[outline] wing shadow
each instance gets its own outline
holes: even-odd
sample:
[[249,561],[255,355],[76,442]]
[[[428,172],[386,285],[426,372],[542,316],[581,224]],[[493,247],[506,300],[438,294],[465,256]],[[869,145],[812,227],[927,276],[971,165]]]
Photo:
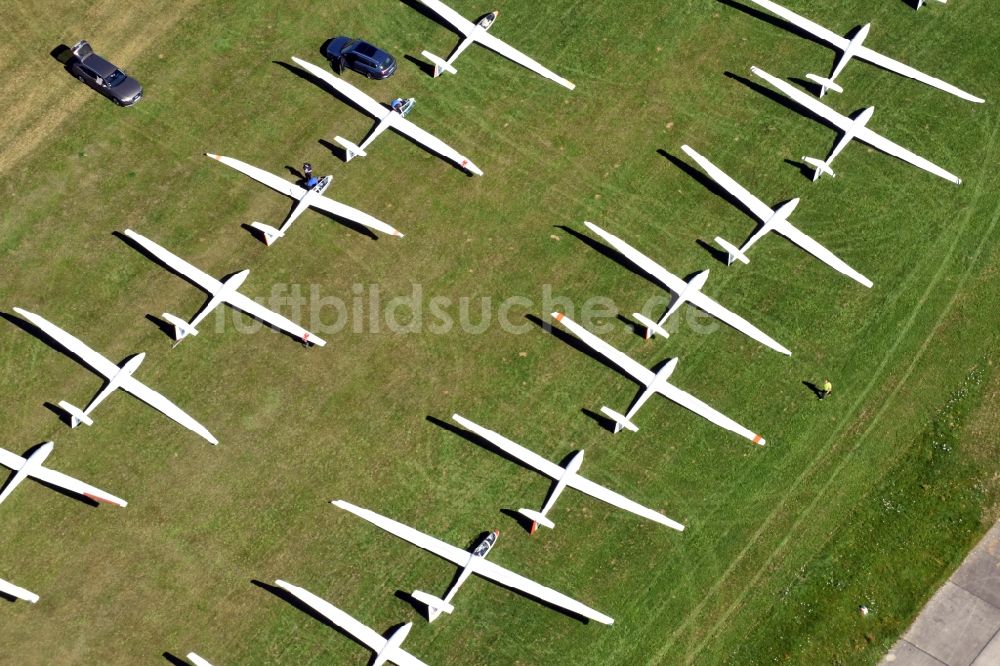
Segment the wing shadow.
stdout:
[[[603,256],[617,263],[633,274],[647,281],[651,280],[650,276],[643,271],[612,247],[605,245],[604,243],[570,227],[565,225],[555,225],[555,228],[559,229],[572,236]],[[661,286],[656,282],[657,286]]]
[[[0,312],[0,318],[4,319],[38,339],[60,353],[69,358],[93,374],[102,379],[102,386],[95,395],[104,389],[110,383],[108,379],[98,373],[81,358],[71,352],[56,340],[30,322],[12,314]],[[135,353],[125,358],[119,365],[127,361],[135,355]]]
[[[309,616],[347,638],[369,652],[373,651],[370,647],[349,632],[335,624],[323,615],[283,588],[268,584],[255,579],[250,582],[255,586],[279,598]],[[403,625],[399,624],[392,627],[383,634],[384,638]]]
[[180,658],[168,651],[164,651],[161,655],[166,661],[174,666],[190,666],[188,662]]
[[754,18],[791,33],[797,36],[829,49],[833,48],[831,45],[814,35],[785,20],[773,15],[757,9],[742,4],[733,0],[716,0],[717,2],[742,12]]
[[524,317],[529,321],[577,351],[586,355],[617,374],[625,377],[634,382],[636,381],[629,375],[624,374],[620,368],[613,364],[588,346],[571,333],[560,328],[555,327],[551,323],[540,318],[532,314],[528,314]]
[[465,37],[438,14],[434,12],[429,8],[416,0],[399,0],[401,4],[406,6],[451,32],[461,40]]
[[517,458],[498,448],[490,442],[471,431],[465,429],[453,423],[441,420],[436,417],[428,415],[425,420],[443,429],[458,436],[473,444],[498,456],[524,469],[537,474],[538,471]]

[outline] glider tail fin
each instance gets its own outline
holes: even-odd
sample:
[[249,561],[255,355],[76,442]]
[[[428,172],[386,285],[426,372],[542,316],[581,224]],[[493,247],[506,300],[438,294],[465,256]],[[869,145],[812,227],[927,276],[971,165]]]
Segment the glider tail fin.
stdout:
[[350,160],[354,157],[359,156],[364,157],[368,154],[356,144],[340,136],[336,136],[334,140],[345,149],[345,162]]
[[431,623],[442,613],[446,613],[451,614],[454,610],[453,605],[439,598],[418,590],[411,592],[413,597],[428,606],[428,619]]
[[635,432],[638,430],[638,426],[637,426],[623,415],[611,409],[606,406],[602,406],[600,410],[603,414],[607,416],[615,422],[615,433],[620,432],[623,428]]
[[266,245],[269,246],[279,238],[283,236],[284,233],[272,226],[257,221],[253,221],[249,226],[256,231],[260,232]]
[[837,84],[830,78],[822,77],[811,73],[806,75],[806,78],[820,86],[820,90],[819,97],[821,98],[830,90],[839,93],[843,93],[843,88]]
[[175,330],[174,337],[177,343],[189,335],[195,336],[199,333],[196,328],[178,317],[169,313],[162,313],[163,319],[173,325]]
[[540,512],[524,508],[519,508],[518,512],[532,521],[531,534],[534,534],[538,526],[540,525],[553,530],[555,526],[553,522]]
[[739,248],[720,237],[717,237],[713,240],[728,253],[728,264],[731,265],[733,261],[737,260],[744,264],[749,264],[749,258]]
[[646,327],[645,339],[650,339],[654,334],[659,335],[665,339],[669,337],[669,333],[657,323],[646,317],[640,313],[633,313],[633,317],[642,325]]
[[59,401],[58,406],[66,412],[70,417],[70,424],[73,429],[82,423],[88,426],[94,425],[92,419],[86,415],[78,408],[65,401]]
[[432,63],[434,64],[434,70],[433,77],[437,78],[444,70],[452,74],[457,74],[457,70],[450,63],[426,50],[421,52],[421,55],[428,59]]
[[823,173],[830,175],[831,177],[835,177],[835,173],[827,162],[811,157],[802,157],[803,161],[815,169],[813,179],[814,183]]

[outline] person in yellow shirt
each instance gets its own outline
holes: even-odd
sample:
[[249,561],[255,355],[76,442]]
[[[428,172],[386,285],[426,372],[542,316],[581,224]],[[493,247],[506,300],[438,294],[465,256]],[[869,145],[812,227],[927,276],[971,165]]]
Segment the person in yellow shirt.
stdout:
[[824,399],[829,396],[832,391],[833,387],[831,382],[826,378],[824,378],[822,386],[818,396],[820,400]]

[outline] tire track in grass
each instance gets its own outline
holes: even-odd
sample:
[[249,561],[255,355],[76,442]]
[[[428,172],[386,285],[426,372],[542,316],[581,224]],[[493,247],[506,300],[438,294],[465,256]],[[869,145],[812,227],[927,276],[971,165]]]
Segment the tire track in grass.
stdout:
[[[912,361],[887,399],[858,438],[854,447],[849,450],[813,499],[795,522],[792,527],[766,562],[761,572],[765,570],[779,553],[792,539],[791,534],[798,530],[807,515],[811,513],[848,463],[852,455],[862,446],[862,442],[868,437],[884,415],[890,403],[905,385],[934,338],[943,321],[963,292],[962,290],[971,274],[971,269],[962,274],[957,287],[932,328],[930,333],[914,356]],[[980,242],[970,262],[974,264],[979,258],[991,234],[1000,220],[1000,205],[994,211],[987,233]],[[716,633],[738,604],[733,604],[721,620],[714,625],[712,631]],[[696,649],[692,656],[696,656],[707,645],[707,638]],[[898,454],[890,462],[898,460],[906,450],[901,448]],[[755,585],[762,574],[758,574],[751,582],[751,588]],[[744,597],[745,593],[740,595],[739,601]],[[822,545],[829,543],[829,538]]]
[[[924,305],[944,276],[961,238],[968,227],[981,195],[989,168],[983,168],[960,231],[953,233],[951,245],[890,349],[886,353],[867,384],[828,438],[824,448],[826,454],[804,469],[788,487],[785,498],[792,496],[798,488],[832,453],[832,443],[843,431],[872,392],[896,351],[913,326]],[[687,629],[747,557],[752,548],[783,512],[785,504],[781,503],[765,520],[687,618],[670,636],[667,642],[651,656],[647,664],[661,663],[668,650],[674,646],[680,634]],[[850,450],[806,509],[800,515],[786,535],[747,585],[694,650],[684,658],[689,663],[729,619],[749,592],[754,589],[769,565],[791,540],[790,535],[812,511],[850,457],[861,446],[858,444]],[[1000,206],[995,211],[988,231],[983,235],[974,255],[958,282],[953,294],[900,380],[893,389],[858,441],[867,436],[904,384],[927,349],[931,340],[957,299],[992,231],[1000,220]],[[987,154],[994,152],[999,127],[995,122]]]

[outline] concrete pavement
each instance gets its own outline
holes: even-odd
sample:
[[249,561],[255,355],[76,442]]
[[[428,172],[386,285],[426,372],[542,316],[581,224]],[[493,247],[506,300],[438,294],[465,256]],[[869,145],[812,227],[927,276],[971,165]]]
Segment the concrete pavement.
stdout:
[[908,630],[881,662],[879,666],[1000,666],[1000,523],[997,523],[985,536],[951,577],[931,599]]

